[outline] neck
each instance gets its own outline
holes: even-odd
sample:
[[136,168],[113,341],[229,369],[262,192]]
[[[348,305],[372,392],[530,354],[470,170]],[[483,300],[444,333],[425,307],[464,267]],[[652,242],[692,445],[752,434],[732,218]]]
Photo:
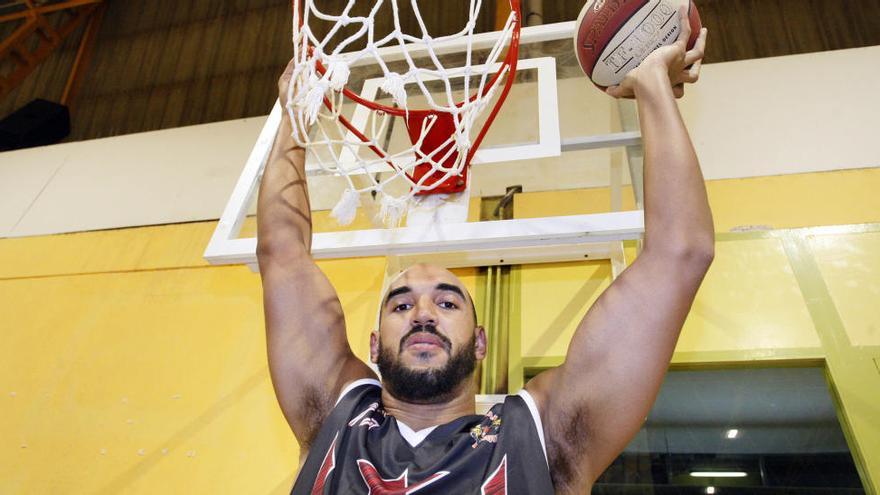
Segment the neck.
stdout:
[[475,400],[476,387],[472,379],[468,379],[460,386],[456,390],[449,400],[440,403],[428,404],[411,403],[391,395],[385,387],[382,391],[383,407],[387,413],[416,431],[426,428],[450,422],[460,417],[475,414],[476,405]]

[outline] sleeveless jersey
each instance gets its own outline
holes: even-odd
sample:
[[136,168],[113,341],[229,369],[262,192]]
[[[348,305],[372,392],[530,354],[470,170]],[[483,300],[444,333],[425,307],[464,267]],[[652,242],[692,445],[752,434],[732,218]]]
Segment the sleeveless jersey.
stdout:
[[554,493],[540,434],[530,408],[535,405],[528,394],[508,396],[484,415],[468,415],[436,427],[413,447],[401,433],[401,429],[412,431],[382,409],[381,388],[375,380],[365,383],[361,383],[344,393],[323,424],[292,489],[291,495],[404,495],[408,494],[489,495],[550,495]]

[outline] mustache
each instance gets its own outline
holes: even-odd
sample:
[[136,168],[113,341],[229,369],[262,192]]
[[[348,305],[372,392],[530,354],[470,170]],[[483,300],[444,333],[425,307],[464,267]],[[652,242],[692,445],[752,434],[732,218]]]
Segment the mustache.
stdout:
[[428,333],[435,336],[442,341],[447,352],[451,352],[452,343],[447,337],[439,333],[434,325],[428,324],[426,325],[414,325],[409,332],[406,333],[400,340],[399,353],[403,352],[404,342],[416,333]]

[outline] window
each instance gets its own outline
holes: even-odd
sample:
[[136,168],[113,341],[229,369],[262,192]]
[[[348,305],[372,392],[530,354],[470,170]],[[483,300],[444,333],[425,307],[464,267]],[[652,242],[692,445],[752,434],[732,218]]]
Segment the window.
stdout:
[[743,495],[747,494],[804,495],[816,493],[841,495],[865,493],[839,423],[822,368],[772,368],[763,369],[688,371],[673,371],[668,374],[655,404],[643,428],[622,454],[597,481],[592,494],[698,494]]

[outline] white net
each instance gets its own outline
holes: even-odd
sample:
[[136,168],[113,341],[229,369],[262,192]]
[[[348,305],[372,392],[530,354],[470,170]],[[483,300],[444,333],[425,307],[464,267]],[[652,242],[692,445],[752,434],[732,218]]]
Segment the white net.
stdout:
[[[357,0],[350,0],[339,15],[330,15],[320,10],[313,0],[294,1],[293,38],[295,66],[288,91],[287,109],[293,124],[293,138],[307,150],[310,160],[327,173],[343,177],[348,184],[332,214],[341,225],[353,221],[362,193],[371,193],[379,203],[381,220],[387,225],[397,225],[411,203],[430,192],[460,192],[466,182],[467,165],[488,124],[474,133],[475,122],[515,69],[516,35],[519,29],[518,1],[512,1],[512,11],[503,29],[479,65],[472,64],[473,36],[482,1],[470,0],[468,22],[460,32],[434,37],[429,33],[416,0],[409,1],[420,31],[416,37],[401,30],[398,0],[389,0],[394,16],[394,30],[378,37],[375,32],[375,20],[385,0],[375,0],[367,16],[351,16]],[[374,63],[382,72],[378,77],[379,91],[389,97],[394,105],[388,106],[366,101],[346,88],[353,67]],[[456,67],[444,67],[438,55],[452,44],[463,43],[464,63]],[[387,137],[394,118],[401,118],[409,131],[410,144],[393,146]],[[408,108],[408,89],[422,94],[425,108],[413,109]],[[331,27],[324,36],[317,36],[309,22]],[[352,101],[357,111],[351,115],[344,115],[343,105]],[[391,57],[406,62],[392,70],[387,62]],[[343,30],[354,34],[342,37]],[[443,4],[432,2],[436,8]]]

